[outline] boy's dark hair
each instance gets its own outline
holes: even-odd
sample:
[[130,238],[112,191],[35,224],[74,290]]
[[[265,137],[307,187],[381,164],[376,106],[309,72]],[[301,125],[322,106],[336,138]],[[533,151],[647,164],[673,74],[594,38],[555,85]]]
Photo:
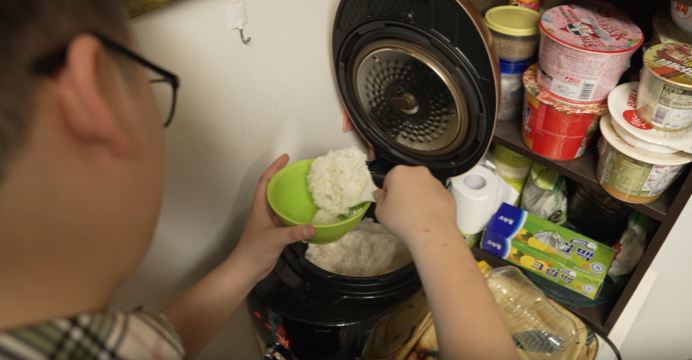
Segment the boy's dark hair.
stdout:
[[123,0],[0,0],[0,180],[4,174],[13,153],[25,142],[32,115],[34,95],[38,83],[45,79],[31,73],[31,65],[37,58],[66,44],[76,35],[90,30],[97,31],[124,42],[127,36],[127,21]]

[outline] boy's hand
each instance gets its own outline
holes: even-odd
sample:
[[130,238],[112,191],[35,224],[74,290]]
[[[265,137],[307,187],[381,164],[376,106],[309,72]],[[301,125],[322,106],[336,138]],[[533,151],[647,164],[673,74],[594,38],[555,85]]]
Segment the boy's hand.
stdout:
[[260,281],[269,274],[275,265],[280,254],[287,245],[314,237],[314,228],[310,225],[302,225],[290,227],[283,227],[267,202],[266,195],[268,182],[275,174],[287,164],[289,159],[288,155],[282,155],[267,169],[261,177],[257,187],[252,206],[245,224],[242,235],[231,257],[243,264],[245,269],[253,276],[255,282]]
[[456,209],[453,197],[442,185],[439,181],[432,176],[427,168],[421,167],[396,166],[386,176],[383,187],[375,192],[375,198],[377,203],[376,214],[379,222],[408,244],[412,239],[433,231],[456,231]]

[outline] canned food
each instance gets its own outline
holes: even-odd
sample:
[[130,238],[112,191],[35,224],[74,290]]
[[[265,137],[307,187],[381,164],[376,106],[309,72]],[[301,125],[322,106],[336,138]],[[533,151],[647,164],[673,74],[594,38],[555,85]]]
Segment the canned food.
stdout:
[[623,201],[631,203],[649,203],[657,199],[672,183],[688,163],[692,161],[692,156],[681,152],[670,154],[659,154],[645,151],[637,148],[627,143],[615,133],[611,123],[612,120],[609,115],[604,115],[600,121],[600,128],[603,136],[599,142],[599,158],[597,168],[597,178],[602,187],[612,196]]
[[668,131],[677,131],[692,125],[692,49],[689,44],[669,42],[656,45],[648,49],[644,56],[644,62],[637,103],[637,110],[642,119],[656,128]]
[[642,45],[643,39],[642,30],[612,7],[596,7],[572,5],[563,5],[548,10],[541,17],[539,23],[541,34],[539,50],[539,66],[541,70],[538,76],[539,85],[561,98],[578,103],[600,103],[615,86],[624,71],[629,68],[630,56]]
[[524,74],[525,100],[524,107],[522,137],[527,147],[534,152],[546,158],[557,160],[572,160],[580,157],[588,146],[591,138],[597,127],[597,119],[608,110],[605,101],[598,104],[585,105],[563,101],[557,98],[551,93],[539,89],[536,78],[536,66],[532,65]]

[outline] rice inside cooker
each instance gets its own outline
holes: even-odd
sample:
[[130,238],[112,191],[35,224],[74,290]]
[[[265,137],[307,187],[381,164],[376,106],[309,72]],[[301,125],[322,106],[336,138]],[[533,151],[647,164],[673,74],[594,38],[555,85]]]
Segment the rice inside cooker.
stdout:
[[315,203],[320,209],[313,222],[317,224],[329,224],[337,221],[339,215],[349,216],[352,208],[366,201],[374,201],[372,192],[377,189],[366,164],[367,156],[356,148],[329,151],[326,155],[316,158],[312,164],[308,176],[308,188],[311,193]]
[[374,222],[370,219],[364,219],[356,228],[335,242],[323,245],[309,244],[305,255],[306,259],[321,269],[344,276],[362,277],[377,276],[395,271],[403,267],[412,261],[411,255],[403,242],[379,224]]

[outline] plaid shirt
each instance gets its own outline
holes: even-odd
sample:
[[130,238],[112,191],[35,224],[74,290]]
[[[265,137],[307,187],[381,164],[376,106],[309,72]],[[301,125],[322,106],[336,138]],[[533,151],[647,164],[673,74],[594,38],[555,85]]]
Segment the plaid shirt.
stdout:
[[71,318],[63,318],[0,333],[0,359],[97,359],[101,360],[116,359],[183,359],[185,354],[180,341],[172,325],[163,315],[140,311],[134,312],[120,312],[84,314]]

